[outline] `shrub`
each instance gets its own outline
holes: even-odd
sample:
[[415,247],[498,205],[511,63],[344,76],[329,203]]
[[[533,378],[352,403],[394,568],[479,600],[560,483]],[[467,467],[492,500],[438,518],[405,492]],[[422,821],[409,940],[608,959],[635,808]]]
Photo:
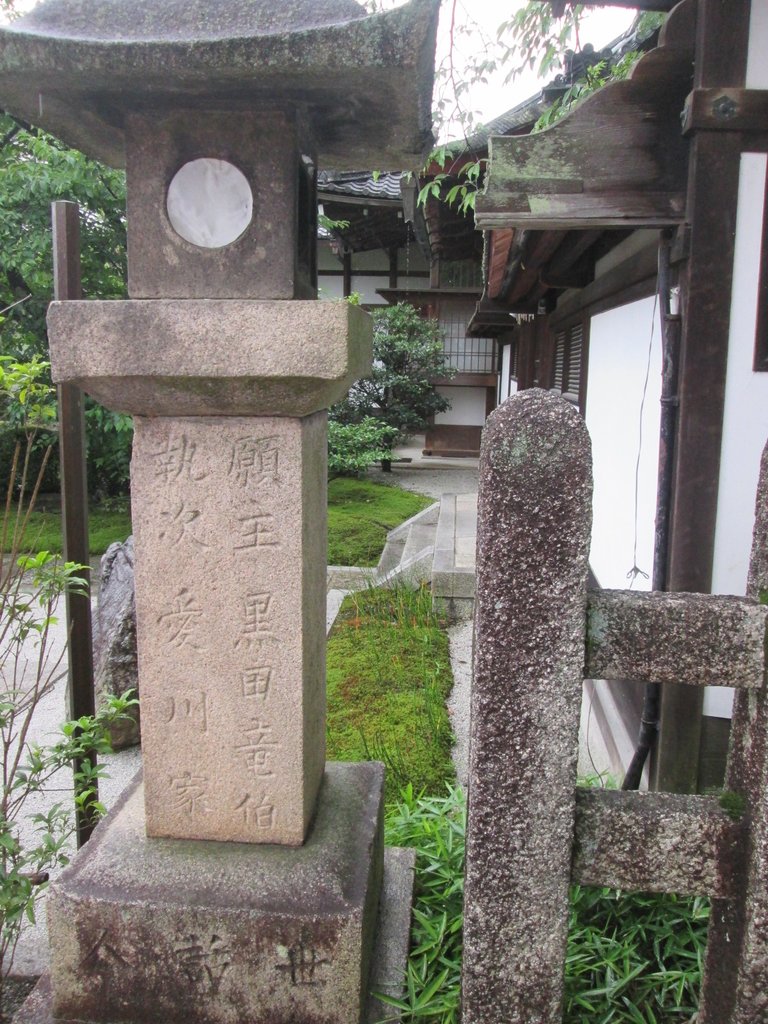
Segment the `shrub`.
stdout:
[[328,426],[328,470],[330,476],[355,476],[360,474],[377,461],[391,458],[391,447],[397,436],[397,430],[378,419],[366,416],[360,422],[350,423],[343,423],[330,419]]

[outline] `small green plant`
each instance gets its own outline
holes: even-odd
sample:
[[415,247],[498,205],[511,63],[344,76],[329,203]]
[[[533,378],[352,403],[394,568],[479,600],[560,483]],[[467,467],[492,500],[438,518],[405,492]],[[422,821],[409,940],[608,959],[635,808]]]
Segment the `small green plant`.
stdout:
[[370,416],[393,428],[396,438],[402,438],[426,428],[431,414],[449,409],[450,403],[434,386],[435,379],[451,378],[456,371],[447,366],[441,330],[437,320],[422,317],[417,309],[407,302],[373,310],[373,366],[369,376],[355,383],[344,400],[331,408],[330,419],[340,423],[359,423]]
[[642,55],[638,50],[625,53],[614,65],[604,59],[586,68],[584,77],[574,82],[561,97],[555,100],[534,125],[532,133],[538,132],[554,124],[568,114],[577,103],[610,83],[626,79]]
[[343,423],[330,419],[328,425],[328,468],[329,476],[358,476],[375,463],[392,457],[392,447],[399,435],[396,429],[373,417],[367,416],[358,422]]
[[446,796],[418,797],[411,784],[403,790],[400,801],[389,808],[384,822],[387,845],[410,847],[417,851],[411,945],[403,999],[381,996],[381,1000],[401,1012],[403,1022],[428,1021],[452,1024],[458,1021],[462,942],[463,904],[463,874],[466,822],[465,802],[459,787],[448,786]]
[[719,795],[718,801],[720,806],[724,811],[732,820],[737,821],[742,819],[746,810],[746,801],[743,795],[737,793],[729,790],[724,790]]
[[[94,757],[109,749],[109,726],[134,703],[130,695],[110,701],[98,715],[65,724],[53,744],[40,745],[31,740],[34,714],[62,676],[65,649],[52,643],[57,610],[67,593],[83,593],[85,586],[81,565],[63,560],[46,550],[36,551],[29,549],[30,522],[51,449],[49,431],[56,417],[51,386],[45,382],[46,364],[36,358],[24,364],[5,359],[0,362],[0,401],[4,414],[14,426],[15,438],[5,503],[0,520],[0,549],[8,553],[0,564],[0,755],[2,759],[2,794],[0,798],[0,996],[3,978],[10,970],[23,920],[34,920],[35,903],[48,878],[48,870],[66,862],[66,847],[73,830],[74,806],[59,802],[44,812],[29,812],[29,797],[49,786],[61,769],[74,769],[74,801],[84,821],[93,822],[103,810],[98,800],[97,780],[102,772]],[[36,474],[30,479],[31,454],[38,443],[44,447]]]
[[[709,912],[708,900],[663,894],[623,893],[609,889],[572,886],[569,931],[565,969],[565,999],[563,1024],[689,1024],[695,1019]],[[462,951],[462,920],[465,814],[462,793],[449,787],[447,796],[417,797],[412,787],[406,787],[399,802],[389,807],[384,824],[388,844],[415,847],[417,854],[411,949],[403,999],[379,997],[402,1014],[403,1023],[458,1024]]]

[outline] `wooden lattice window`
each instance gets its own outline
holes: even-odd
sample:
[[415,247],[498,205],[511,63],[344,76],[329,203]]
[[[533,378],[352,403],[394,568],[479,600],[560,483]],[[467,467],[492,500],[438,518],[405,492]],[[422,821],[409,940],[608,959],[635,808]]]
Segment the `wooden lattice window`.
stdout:
[[553,376],[552,389],[558,391],[566,398],[576,404],[580,404],[580,391],[585,337],[583,323],[579,322],[556,332],[555,337],[554,370]]

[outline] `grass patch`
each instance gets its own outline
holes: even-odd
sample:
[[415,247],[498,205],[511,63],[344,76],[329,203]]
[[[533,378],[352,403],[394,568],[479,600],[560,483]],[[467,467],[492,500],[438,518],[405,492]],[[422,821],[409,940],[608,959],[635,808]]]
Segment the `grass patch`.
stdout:
[[450,752],[453,736],[445,704],[452,684],[448,638],[431,606],[431,593],[426,587],[416,591],[399,588],[389,590],[375,589],[354,594],[346,598],[329,639],[327,657],[328,709],[328,758],[334,760],[382,760],[387,767],[386,799],[395,799],[402,788],[410,784],[416,792],[438,794],[445,791],[445,784],[455,777]]
[[375,566],[383,549],[388,532],[431,504],[434,499],[403,490],[397,487],[355,478],[339,477],[328,482],[328,514],[329,542],[328,561],[330,565]]
[[[609,889],[572,886],[571,897],[563,1024],[687,1024],[696,1017],[709,911],[708,900],[663,894],[623,893]],[[404,1023],[457,1024],[459,1018],[465,818],[465,801],[459,789],[449,789],[443,797],[420,799],[407,787],[399,803],[388,807],[385,824],[387,844],[414,847],[417,851],[412,941],[407,970],[405,999],[386,1001],[402,1009]]]
[[[89,545],[91,557],[103,554],[111,543],[125,540],[131,532],[131,521],[128,498],[121,500],[113,500],[107,507],[97,506],[89,510]],[[62,517],[58,503],[52,502],[49,507],[38,507],[30,515],[22,550],[62,552]]]
[[[373,566],[377,563],[389,531],[431,504],[434,499],[402,490],[395,486],[350,478],[338,478],[330,481],[328,499],[329,565]],[[92,556],[102,555],[111,543],[125,540],[131,532],[129,498],[112,500],[107,506],[93,506],[89,513],[90,552]],[[61,510],[55,500],[43,507],[39,507],[31,514],[26,535],[28,550],[62,551]]]

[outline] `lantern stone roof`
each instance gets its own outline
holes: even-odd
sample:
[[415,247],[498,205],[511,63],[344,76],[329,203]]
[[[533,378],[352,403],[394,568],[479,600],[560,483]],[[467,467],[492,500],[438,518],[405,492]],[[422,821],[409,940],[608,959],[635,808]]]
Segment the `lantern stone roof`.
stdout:
[[0,30],[0,107],[53,133],[67,143],[113,166],[124,165],[124,119],[133,111],[180,109],[234,110],[261,107],[295,107],[304,112],[317,141],[320,161],[335,168],[416,166],[431,144],[431,94],[439,0],[414,0],[394,10],[371,16],[353,0],[162,0],[46,0],[27,15]]

